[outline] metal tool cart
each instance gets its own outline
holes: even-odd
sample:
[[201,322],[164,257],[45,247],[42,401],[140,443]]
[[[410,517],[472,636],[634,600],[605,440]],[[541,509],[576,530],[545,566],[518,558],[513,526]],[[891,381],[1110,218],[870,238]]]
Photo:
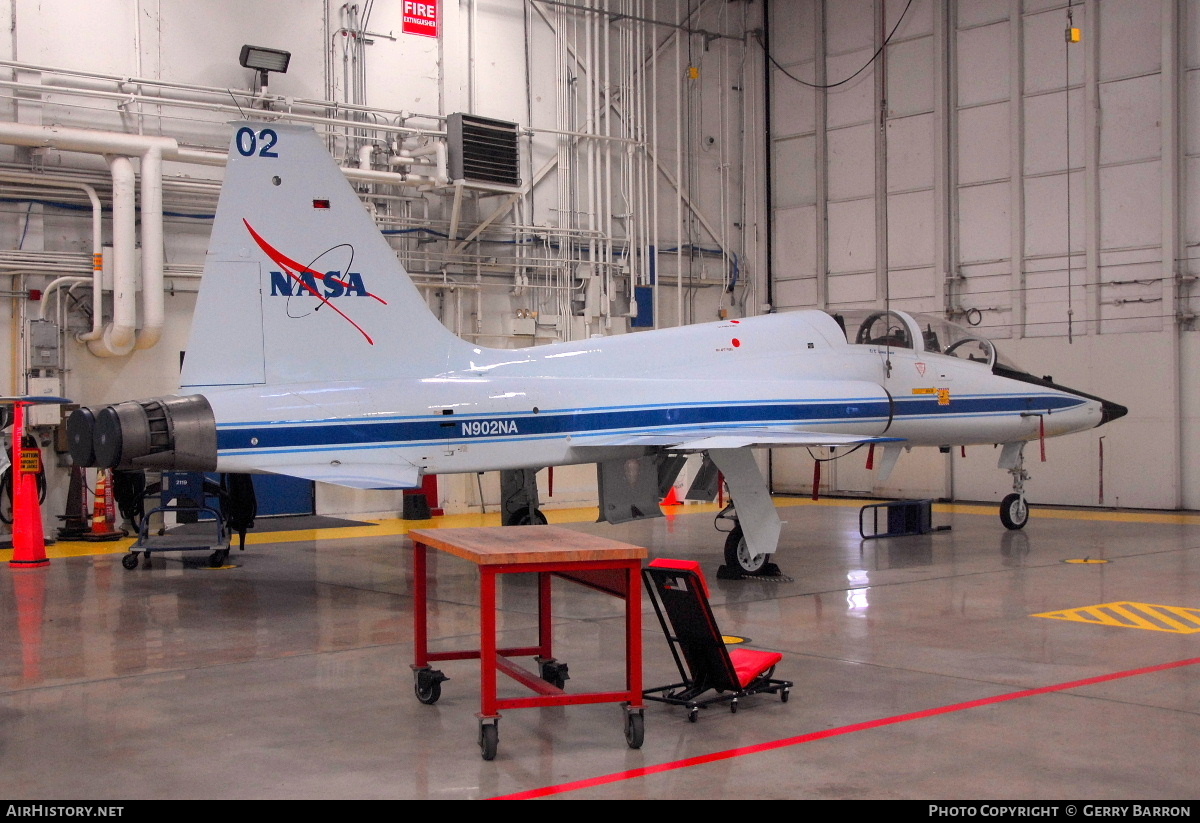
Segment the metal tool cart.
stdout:
[[[225,493],[221,485],[198,472],[162,472],[161,482],[146,486],[145,498],[159,497],[159,505],[145,512],[141,519],[136,540],[122,560],[123,568],[131,569],[137,568],[139,553],[148,564],[152,553],[172,551],[183,552],[210,552],[209,565],[215,568],[224,564],[231,548],[224,510]],[[174,515],[176,524],[169,528],[165,525],[151,526],[152,522],[161,523],[166,517]]]

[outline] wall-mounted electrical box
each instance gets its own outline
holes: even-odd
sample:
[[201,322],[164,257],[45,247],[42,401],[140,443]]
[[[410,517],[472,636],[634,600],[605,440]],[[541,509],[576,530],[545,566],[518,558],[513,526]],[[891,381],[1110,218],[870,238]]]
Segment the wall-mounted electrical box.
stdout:
[[59,366],[59,329],[56,323],[42,320],[35,320],[28,323],[29,337],[29,368],[42,370],[51,369],[57,370]]

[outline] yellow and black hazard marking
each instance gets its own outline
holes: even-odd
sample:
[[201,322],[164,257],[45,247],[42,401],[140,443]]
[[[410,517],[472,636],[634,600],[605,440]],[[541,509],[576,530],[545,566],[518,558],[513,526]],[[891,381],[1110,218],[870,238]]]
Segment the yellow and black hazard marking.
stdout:
[[1035,614],[1031,616],[1110,626],[1151,630],[1183,634],[1200,633],[1200,608],[1188,608],[1123,601],[1073,609]]

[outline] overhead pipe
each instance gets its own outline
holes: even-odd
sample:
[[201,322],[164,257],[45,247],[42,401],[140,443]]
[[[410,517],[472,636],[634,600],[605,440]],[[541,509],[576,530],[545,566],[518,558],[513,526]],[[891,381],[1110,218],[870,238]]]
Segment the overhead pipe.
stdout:
[[[77,337],[84,342],[99,338],[102,333],[101,283],[103,252],[102,225],[102,208],[98,195],[93,187],[85,183],[49,178],[44,175],[5,172],[0,174],[0,181],[32,185],[47,188],[66,188],[80,190],[87,194],[92,207],[92,259],[93,307],[92,330]],[[69,276],[55,279],[44,291],[46,298],[60,286],[66,283],[75,284],[87,278]],[[45,308],[47,300],[43,300],[41,312],[42,319],[45,319]]]
[[[97,329],[85,336],[90,352],[101,357],[124,356],[136,348],[149,349],[160,339],[165,318],[163,288],[162,162],[164,157],[177,158],[180,152],[177,141],[170,138],[57,127],[47,127],[0,122],[0,143],[104,155],[113,178],[114,290],[113,321],[100,336]],[[141,157],[144,325],[140,336],[136,329],[136,294],[133,266],[136,242],[135,177],[130,156]],[[193,160],[202,153],[186,152],[187,158]],[[99,299],[94,293],[93,304],[97,306]],[[93,324],[101,312],[94,311]]]

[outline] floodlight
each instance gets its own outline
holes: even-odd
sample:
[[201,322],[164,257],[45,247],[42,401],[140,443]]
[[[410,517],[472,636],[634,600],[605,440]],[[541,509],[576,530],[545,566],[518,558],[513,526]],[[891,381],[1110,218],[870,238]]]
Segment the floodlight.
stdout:
[[247,45],[242,45],[239,61],[242,66],[256,70],[258,74],[260,87],[264,89],[267,85],[267,76],[269,72],[286,73],[290,59],[290,52],[276,49]]

